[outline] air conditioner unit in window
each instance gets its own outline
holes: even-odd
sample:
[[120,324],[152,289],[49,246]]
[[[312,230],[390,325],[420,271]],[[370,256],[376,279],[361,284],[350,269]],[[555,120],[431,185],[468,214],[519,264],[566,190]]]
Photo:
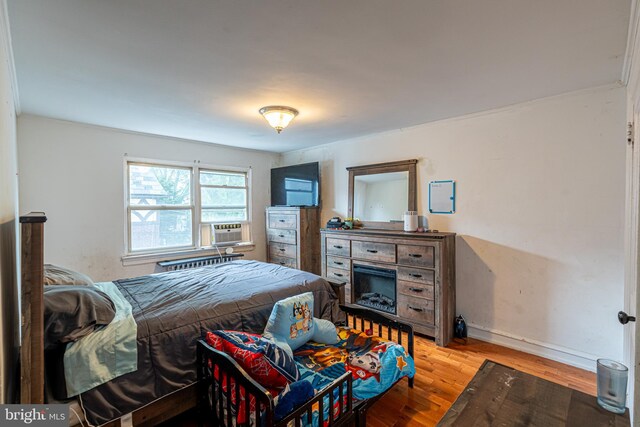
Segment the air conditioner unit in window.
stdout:
[[232,224],[212,224],[212,243],[216,245],[243,242],[243,229],[242,224],[238,223],[234,223]]

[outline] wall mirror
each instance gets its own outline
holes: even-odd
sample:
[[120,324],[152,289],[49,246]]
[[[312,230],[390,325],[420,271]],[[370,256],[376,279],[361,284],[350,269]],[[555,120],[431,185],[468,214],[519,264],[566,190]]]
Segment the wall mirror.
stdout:
[[413,159],[404,161],[349,167],[349,217],[358,218],[364,227],[371,228],[396,229],[402,229],[402,222],[405,211],[410,210],[417,210],[416,193],[416,166],[417,160]]

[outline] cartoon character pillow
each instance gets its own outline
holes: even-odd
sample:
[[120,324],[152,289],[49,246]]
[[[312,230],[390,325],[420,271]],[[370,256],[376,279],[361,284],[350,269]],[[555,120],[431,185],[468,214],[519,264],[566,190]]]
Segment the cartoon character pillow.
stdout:
[[313,317],[313,309],[314,299],[311,291],[303,294],[291,297],[278,301],[274,306],[264,331],[264,337],[273,341],[284,349],[290,354],[311,339],[314,335],[315,321]]
[[216,330],[206,333],[206,342],[217,350],[227,353],[255,380],[264,387],[279,390],[283,389],[289,384],[299,380],[299,372],[293,359],[287,355],[285,351],[267,340],[255,334],[233,331]]

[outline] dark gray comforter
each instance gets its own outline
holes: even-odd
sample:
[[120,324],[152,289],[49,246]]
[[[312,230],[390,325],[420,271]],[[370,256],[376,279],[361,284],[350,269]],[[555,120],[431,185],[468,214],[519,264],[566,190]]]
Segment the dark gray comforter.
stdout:
[[337,321],[340,313],[336,294],[327,282],[314,274],[256,261],[235,261],[230,263],[196,269],[163,273],[115,281],[121,291],[130,303],[138,326],[138,370],[115,379],[81,395],[88,420],[93,424],[98,425],[119,417],[194,382],[196,378],[196,342],[206,330],[225,329],[262,333],[275,301],[294,295],[310,291],[314,293],[314,317]]

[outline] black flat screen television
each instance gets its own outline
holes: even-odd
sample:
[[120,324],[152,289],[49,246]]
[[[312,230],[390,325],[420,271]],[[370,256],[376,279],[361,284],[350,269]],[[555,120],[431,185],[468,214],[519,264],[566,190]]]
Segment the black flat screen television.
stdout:
[[271,206],[319,206],[319,162],[310,163],[271,169]]

